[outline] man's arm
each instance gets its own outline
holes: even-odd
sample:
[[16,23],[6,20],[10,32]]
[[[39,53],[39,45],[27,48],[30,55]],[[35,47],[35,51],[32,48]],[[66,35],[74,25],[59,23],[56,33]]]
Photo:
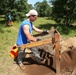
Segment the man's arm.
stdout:
[[48,34],[50,32],[47,30],[43,30],[36,28],[33,24],[33,30],[37,31],[36,32]]
[[30,34],[29,29],[29,25],[24,25],[23,28],[24,34],[26,35],[27,39],[31,41],[32,42],[36,41],[36,38],[35,38]]
[[37,32],[42,33],[43,31],[43,30],[36,28],[33,24],[33,30],[35,30]]

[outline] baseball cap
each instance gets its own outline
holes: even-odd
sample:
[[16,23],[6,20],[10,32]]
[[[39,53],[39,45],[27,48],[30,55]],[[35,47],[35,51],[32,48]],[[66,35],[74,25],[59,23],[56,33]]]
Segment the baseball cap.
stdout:
[[31,15],[36,15],[37,17],[38,13],[35,9],[33,9],[29,11],[26,15],[27,17]]

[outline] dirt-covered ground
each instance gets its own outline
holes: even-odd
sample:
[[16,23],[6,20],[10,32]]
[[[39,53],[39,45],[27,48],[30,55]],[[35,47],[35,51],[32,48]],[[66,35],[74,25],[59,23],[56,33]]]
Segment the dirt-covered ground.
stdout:
[[[76,75],[76,37],[74,37],[67,39],[63,40],[63,38],[60,42],[60,50],[61,54],[60,59],[60,69],[61,71],[60,75]],[[22,70],[23,75],[56,75],[56,66],[55,59],[56,61],[55,56],[51,56],[48,52],[44,52],[44,51],[41,53],[43,58],[46,58],[46,62],[45,60],[44,64],[38,64],[35,60],[34,61],[32,56],[31,58],[31,54],[27,54],[26,58],[27,57],[25,60],[26,60],[25,68],[26,66],[25,70]]]
[[76,75],[76,37],[72,37],[68,39],[66,39],[61,41],[61,75]]
[[[16,63],[10,56],[5,60],[4,59],[4,63],[2,63],[0,61],[0,67],[1,66],[0,69],[1,73],[0,71],[0,75],[56,75],[56,65],[55,60],[56,62],[55,56],[50,54],[50,53],[43,51],[38,51],[40,52],[40,56],[46,59],[46,61],[42,64],[38,64],[34,59],[30,51],[30,50],[25,51],[30,53],[26,55],[25,62],[26,62],[25,66],[25,70],[20,69],[20,68]],[[64,39],[64,41],[61,37],[60,46],[60,56],[61,54],[60,59],[60,71],[61,69],[60,75],[76,75],[76,37],[70,37],[72,38]],[[45,49],[49,48],[50,49],[49,45],[48,47],[43,48]],[[3,64],[2,66],[1,64]],[[5,67],[6,65],[6,69]],[[7,63],[8,62],[10,63]]]

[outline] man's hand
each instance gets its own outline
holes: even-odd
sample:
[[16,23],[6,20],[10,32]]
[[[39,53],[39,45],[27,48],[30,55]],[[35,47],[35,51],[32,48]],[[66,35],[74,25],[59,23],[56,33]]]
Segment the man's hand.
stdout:
[[[38,37],[39,38],[36,38],[34,42],[42,40],[42,39]],[[28,41],[28,43],[31,43],[31,41]]]
[[47,30],[43,30],[43,33],[48,34],[49,34],[49,31]]
[[36,42],[37,41],[43,40],[40,38],[36,38]]

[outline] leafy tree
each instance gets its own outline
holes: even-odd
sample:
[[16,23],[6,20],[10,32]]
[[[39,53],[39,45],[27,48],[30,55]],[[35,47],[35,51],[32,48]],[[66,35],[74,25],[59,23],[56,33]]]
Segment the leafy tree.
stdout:
[[0,14],[6,14],[9,10],[11,13],[13,21],[14,20],[21,20],[25,17],[25,13],[27,13],[27,11],[31,9],[30,6],[33,7],[27,3],[27,0],[0,0]]
[[67,24],[65,25],[70,25],[72,23],[76,20],[76,0],[49,0],[51,1],[53,5],[52,12],[52,18],[57,22],[61,22]]
[[49,6],[51,5],[47,5],[47,8],[45,12],[45,16],[50,17],[51,17],[52,9],[53,8]]
[[4,14],[7,9],[6,6],[7,8],[7,0],[0,0],[0,14]]
[[49,5],[46,0],[43,0],[43,2],[37,2],[34,6],[36,7],[34,7],[38,12],[40,17],[42,17],[49,16],[51,12],[49,11],[51,11],[51,7]]

